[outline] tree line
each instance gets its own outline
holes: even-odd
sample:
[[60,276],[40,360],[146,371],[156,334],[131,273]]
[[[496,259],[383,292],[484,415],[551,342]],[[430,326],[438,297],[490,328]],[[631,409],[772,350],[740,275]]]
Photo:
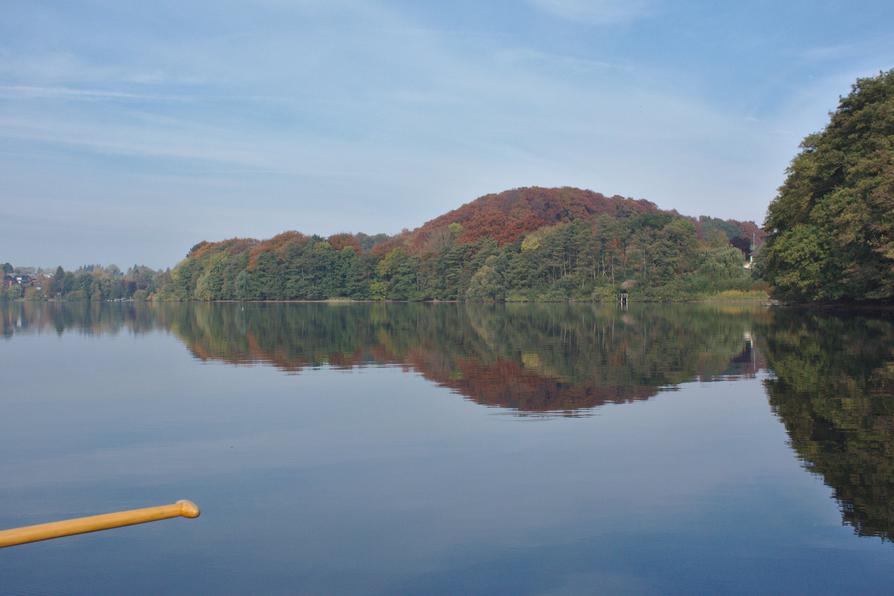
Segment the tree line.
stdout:
[[621,217],[602,214],[542,227],[502,245],[489,236],[465,242],[463,224],[455,223],[445,227],[437,244],[418,252],[386,235],[338,234],[326,238],[287,232],[265,241],[245,239],[198,243],[173,270],[159,271],[136,264],[125,272],[114,266],[85,265],[74,271],[47,271],[6,266],[5,273],[26,275],[26,283],[3,283],[0,299],[95,301],[134,300],[327,300],[336,299],[426,301],[613,301],[622,289],[643,300],[680,300],[728,290],[750,290],[756,282],[744,265],[752,247],[734,224],[710,218],[693,219],[658,210]]
[[354,236],[342,234],[326,238],[288,232],[263,242],[241,239],[196,245],[159,288],[158,298],[169,300],[306,300],[351,299],[359,300],[584,301],[614,300],[622,288],[642,300],[680,300],[728,290],[750,290],[756,281],[746,267],[746,252],[730,244],[739,229],[725,229],[721,221],[704,218],[699,222],[670,212],[659,211],[620,217],[598,215],[540,228],[502,246],[487,236],[472,242],[461,242],[462,224],[451,224],[436,250],[415,252],[403,245],[380,251],[389,244],[374,244],[366,250]]
[[49,271],[30,267],[15,267],[9,263],[3,263],[3,283],[0,287],[0,300],[14,300],[18,299],[33,300],[57,299],[75,301],[146,300],[157,293],[160,287],[167,283],[169,273],[154,270],[143,265],[134,265],[124,272],[116,266],[84,265],[73,271],[65,271],[61,266]]

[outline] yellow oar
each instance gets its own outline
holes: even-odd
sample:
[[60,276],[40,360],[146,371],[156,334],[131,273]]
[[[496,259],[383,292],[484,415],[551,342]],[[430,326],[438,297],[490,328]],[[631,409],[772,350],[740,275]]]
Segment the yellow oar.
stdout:
[[132,510],[60,521],[0,531],[0,548],[61,537],[98,531],[178,517],[197,518],[200,514],[199,507],[189,500],[180,500],[173,504]]

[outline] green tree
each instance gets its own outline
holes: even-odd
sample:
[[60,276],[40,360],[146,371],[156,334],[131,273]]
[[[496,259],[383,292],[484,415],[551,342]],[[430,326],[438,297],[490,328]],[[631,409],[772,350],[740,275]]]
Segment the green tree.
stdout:
[[248,272],[244,269],[238,273],[235,279],[235,297],[239,300],[246,300],[251,299],[250,281]]
[[262,252],[258,258],[254,268],[251,272],[252,289],[255,296],[260,299],[272,300],[281,299],[282,279],[280,268],[276,255],[271,252]]
[[488,257],[484,264],[472,277],[466,295],[469,300],[478,301],[501,301],[505,299],[506,292],[502,276],[498,270],[498,257],[493,255]]
[[894,73],[893,69],[876,77],[857,80],[848,96],[842,98],[826,129],[803,139],[800,152],[789,166],[786,180],[769,208],[765,226],[768,235],[767,242],[758,254],[760,270],[780,298],[795,301],[894,300]]
[[[417,291],[417,264],[414,258],[408,255],[402,249],[394,249],[385,255],[377,266],[377,273],[381,281],[385,282],[387,288],[385,297],[394,300],[411,300],[419,298]],[[377,293],[381,294],[381,287],[377,285]]]

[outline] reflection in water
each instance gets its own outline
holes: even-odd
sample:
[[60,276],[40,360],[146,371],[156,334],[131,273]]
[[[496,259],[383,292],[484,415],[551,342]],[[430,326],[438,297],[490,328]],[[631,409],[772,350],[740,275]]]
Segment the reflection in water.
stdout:
[[125,330],[137,334],[147,332],[164,326],[158,310],[142,304],[128,303],[111,304],[88,302],[54,303],[28,302],[8,303],[0,301],[0,335],[10,339],[14,334],[29,333],[61,333],[74,331],[89,335],[98,334],[115,334]]
[[3,335],[19,332],[76,329],[86,333],[141,332],[155,328],[173,331],[197,358],[239,364],[266,363],[293,374],[317,366],[347,367],[390,364],[404,366],[480,404],[510,409],[519,414],[542,413],[580,414],[607,403],[620,403],[648,399],[657,392],[691,380],[705,381],[753,375],[763,366],[751,344],[754,321],[768,316],[766,311],[749,307],[672,307],[629,312],[579,305],[522,305],[494,306],[451,304],[302,304],[280,305],[250,304],[164,304],[160,305],[24,304],[4,310]]
[[753,376],[767,367],[775,374],[765,382],[771,406],[787,430],[792,446],[808,470],[822,476],[841,506],[843,519],[861,535],[891,540],[894,533],[894,323],[878,316],[815,313],[736,306],[697,305],[634,309],[628,312],[585,305],[339,304],[217,304],[106,305],[102,304],[16,304],[0,308],[3,337],[24,333],[142,333],[157,329],[175,334],[197,359],[243,365],[268,364],[290,373],[321,366],[344,368],[377,365],[400,365],[481,405],[504,408],[520,415],[582,415],[603,404],[644,400],[689,380],[710,381]]
[[894,540],[894,325],[890,319],[876,316],[808,313],[778,311],[763,334],[763,350],[776,377],[765,382],[772,407],[786,427],[791,443],[808,470],[820,475],[832,489],[840,505],[844,522],[852,526],[859,535]]

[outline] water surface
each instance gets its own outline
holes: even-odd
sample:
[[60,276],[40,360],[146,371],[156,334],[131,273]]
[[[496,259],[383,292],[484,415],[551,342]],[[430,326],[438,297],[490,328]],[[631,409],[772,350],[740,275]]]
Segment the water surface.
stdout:
[[747,306],[632,306],[628,312],[585,305],[496,306],[407,304],[19,305],[0,306],[0,455],[0,528],[191,498],[204,509],[198,520],[176,520],[0,550],[0,593],[237,593],[698,593],[731,592],[890,593],[894,572],[894,323],[885,315],[804,313]]

